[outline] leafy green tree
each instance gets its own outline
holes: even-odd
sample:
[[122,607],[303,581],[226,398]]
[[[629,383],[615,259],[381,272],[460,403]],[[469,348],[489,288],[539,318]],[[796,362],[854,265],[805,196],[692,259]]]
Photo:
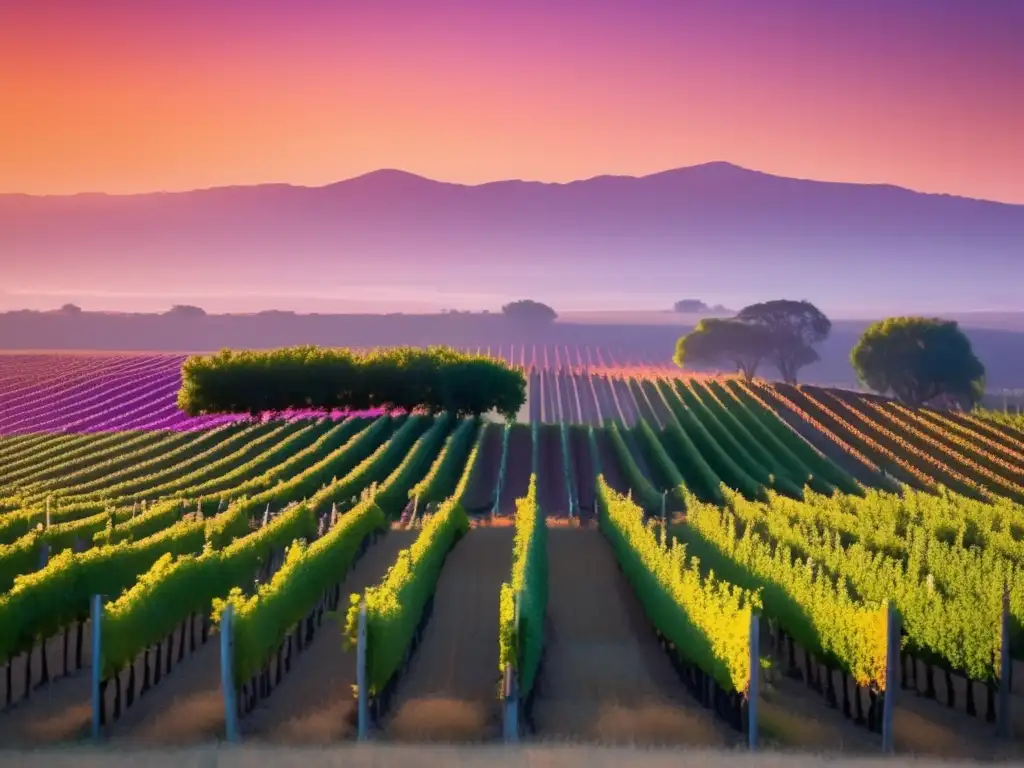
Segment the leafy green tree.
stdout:
[[550,325],[556,320],[557,314],[553,308],[545,304],[533,300],[525,299],[512,302],[503,306],[502,311],[504,316],[519,324],[530,327],[541,327]]
[[861,383],[881,394],[891,394],[909,406],[917,407],[943,396],[951,398],[963,407],[969,407],[979,402],[984,392],[985,368],[974,354],[970,341],[955,322],[934,318],[904,316],[889,318],[871,325],[863,334],[851,352],[851,363]]
[[216,355],[191,357],[182,365],[182,386],[178,396],[179,407],[191,415],[218,413],[247,413],[254,416],[294,409],[332,410],[341,409],[356,411],[380,408],[386,411],[422,408],[432,412],[447,411],[459,416],[479,414],[494,409],[513,420],[525,401],[525,380],[521,373],[499,360],[460,353],[448,348],[390,348],[359,354],[343,349],[323,349],[311,345],[266,351],[223,351]]
[[807,301],[798,301],[781,299],[750,305],[741,310],[734,319],[738,321],[764,329],[771,337],[771,351],[766,357],[776,368],[784,381],[790,384],[796,384],[798,370],[820,359],[813,345],[823,341],[830,335],[832,323],[815,305]]
[[749,381],[755,374],[759,365],[772,351],[772,338],[770,333],[760,326],[743,323],[733,319],[706,318],[700,321],[694,330],[677,341],[674,362],[681,368],[731,365]]

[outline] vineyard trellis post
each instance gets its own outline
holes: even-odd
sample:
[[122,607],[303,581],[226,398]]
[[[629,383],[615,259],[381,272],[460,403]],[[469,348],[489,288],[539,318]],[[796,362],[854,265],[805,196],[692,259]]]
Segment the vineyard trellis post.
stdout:
[[886,661],[885,688],[883,700],[882,725],[882,752],[887,753],[894,753],[894,715],[896,691],[900,683],[899,674],[901,639],[900,618],[892,602],[887,603],[886,640]]
[[1011,623],[1010,594],[1008,584],[1004,589],[1002,605],[1001,626],[1000,661],[999,686],[997,719],[997,735],[1001,738],[1007,739],[1011,738],[1011,720],[1010,716],[1012,675],[1011,640]]
[[91,609],[91,630],[92,634],[91,657],[91,703],[92,707],[91,718],[91,733],[92,739],[97,742],[100,738],[101,724],[101,661],[102,657],[101,638],[101,626],[103,607],[102,596],[97,594],[92,596]]
[[750,663],[748,690],[747,728],[748,736],[748,746],[751,751],[756,751],[758,739],[758,717],[757,713],[759,696],[760,668],[759,631],[759,615],[752,610],[749,633]]
[[238,710],[236,698],[236,689],[234,681],[234,626],[233,607],[229,602],[222,612],[219,626],[220,642],[221,679],[225,709],[225,735],[228,743],[234,743],[239,740],[238,717]]
[[506,665],[505,669],[503,693],[504,697],[504,742],[509,743],[517,743],[519,739],[519,715],[520,693],[518,682],[521,635],[521,613],[522,591],[516,593],[514,609],[514,641],[513,656]]
[[359,741],[366,741],[368,734],[368,724],[369,713],[367,669],[367,605],[365,596],[360,599],[357,630],[357,668],[356,672],[357,682],[357,736]]

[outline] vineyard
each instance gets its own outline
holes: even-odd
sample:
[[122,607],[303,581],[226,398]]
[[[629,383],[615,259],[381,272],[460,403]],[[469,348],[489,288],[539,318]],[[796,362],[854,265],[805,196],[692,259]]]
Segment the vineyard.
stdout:
[[1013,683],[1024,657],[1024,434],[1015,420],[904,406],[884,398],[836,389],[683,374],[667,360],[633,359],[621,349],[519,346],[468,351],[504,360],[527,378],[527,398],[516,420],[368,409],[190,417],[177,407],[184,355],[3,355],[0,371],[0,744],[35,746],[100,738],[116,744],[187,745],[230,739],[259,743],[560,741],[681,746],[763,747],[1022,759],[1024,692]]

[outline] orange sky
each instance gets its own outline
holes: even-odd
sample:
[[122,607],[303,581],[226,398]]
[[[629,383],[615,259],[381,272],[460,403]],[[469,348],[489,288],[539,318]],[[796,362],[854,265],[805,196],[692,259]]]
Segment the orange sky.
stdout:
[[439,179],[471,183],[506,178],[564,181],[607,173],[636,175],[718,159],[787,176],[892,183],[916,189],[1024,203],[1024,2],[929,3],[925,0],[660,2],[461,2],[442,0],[428,5],[391,0],[369,3],[317,0],[235,2],[91,0],[26,0],[0,23],[0,192],[53,193],[100,191],[119,193],[279,181],[316,186],[388,166]]

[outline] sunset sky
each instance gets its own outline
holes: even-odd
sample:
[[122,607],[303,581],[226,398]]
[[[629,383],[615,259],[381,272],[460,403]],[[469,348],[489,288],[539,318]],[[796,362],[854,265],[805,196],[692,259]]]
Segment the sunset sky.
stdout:
[[320,185],[380,168],[398,168],[441,180],[473,183],[506,178],[564,181],[604,174],[641,174],[718,159],[782,175],[828,180],[886,182],[917,189],[1024,204],[1024,0],[279,0],[1,0],[0,19],[0,191],[39,194],[97,191],[120,193],[273,182]]

